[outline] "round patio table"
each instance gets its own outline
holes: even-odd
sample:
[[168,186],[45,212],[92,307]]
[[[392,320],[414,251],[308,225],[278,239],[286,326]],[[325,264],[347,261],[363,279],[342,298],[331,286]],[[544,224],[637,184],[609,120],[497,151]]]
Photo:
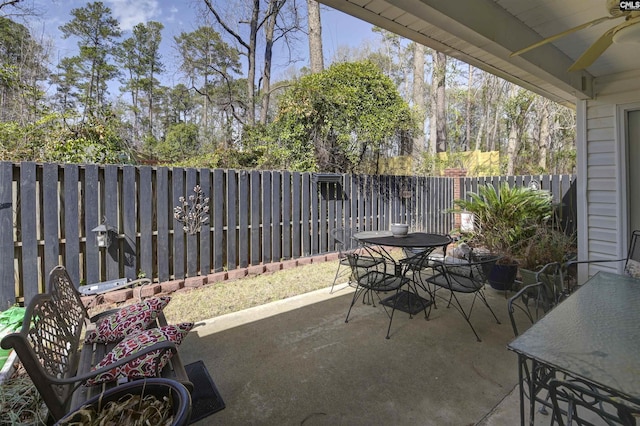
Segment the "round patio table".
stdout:
[[436,248],[446,246],[453,241],[450,236],[446,235],[418,232],[410,233],[402,237],[395,237],[388,231],[366,231],[354,234],[354,236],[358,241],[372,245],[411,248]]
[[[390,261],[394,266],[394,275],[399,276],[405,276],[408,271],[417,271],[425,266],[429,255],[436,249],[442,247],[444,251],[452,241],[451,237],[447,235],[417,232],[410,233],[402,237],[395,237],[388,231],[366,231],[354,234],[354,238],[366,245],[368,249],[375,251]],[[418,294],[417,287],[424,287],[417,282],[415,274],[413,275],[409,289],[382,301],[381,303],[413,314],[420,307],[424,308],[433,302],[423,298]],[[386,251],[384,247],[400,247],[411,250],[416,255],[398,261]]]

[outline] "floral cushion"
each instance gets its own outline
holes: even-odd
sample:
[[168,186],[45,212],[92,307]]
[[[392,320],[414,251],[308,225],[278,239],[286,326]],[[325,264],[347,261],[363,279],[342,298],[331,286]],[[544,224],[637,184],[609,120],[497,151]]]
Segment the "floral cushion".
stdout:
[[625,267],[625,273],[630,276],[636,278],[640,278],[640,262],[637,261],[629,258]]
[[[134,336],[129,337],[116,345],[91,371],[106,367],[123,358],[134,354],[152,346],[157,342],[170,341],[178,346],[193,326],[193,323],[182,323],[176,325],[172,325],[146,330]],[[160,350],[154,350],[135,359],[124,365],[112,369],[107,372],[100,374],[85,382],[85,386],[92,386],[100,383],[112,381],[122,378],[132,378],[155,377],[157,372],[164,367],[172,355],[172,351],[165,351],[160,357]]]
[[156,318],[159,312],[163,310],[170,300],[170,296],[163,296],[148,299],[122,308],[117,312],[98,322],[96,329],[89,332],[85,338],[85,343],[102,343],[115,342],[129,336],[145,330]]

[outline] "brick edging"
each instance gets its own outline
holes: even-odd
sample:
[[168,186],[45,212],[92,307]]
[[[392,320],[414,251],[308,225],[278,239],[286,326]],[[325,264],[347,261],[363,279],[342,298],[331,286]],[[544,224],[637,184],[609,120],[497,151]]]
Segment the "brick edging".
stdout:
[[338,260],[338,252],[286,260],[265,264],[261,264],[203,275],[149,284],[140,288],[116,290],[97,296],[83,296],[82,300],[85,306],[94,306],[105,303],[122,303],[134,298],[145,298],[160,294],[170,294],[179,291],[187,291],[208,285],[228,281],[233,281],[241,278],[276,272],[280,270],[284,270],[315,263],[320,263]]

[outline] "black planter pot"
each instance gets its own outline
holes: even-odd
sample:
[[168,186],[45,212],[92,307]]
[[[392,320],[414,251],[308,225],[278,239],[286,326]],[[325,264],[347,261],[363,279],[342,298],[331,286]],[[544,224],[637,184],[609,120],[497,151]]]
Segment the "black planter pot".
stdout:
[[514,264],[496,264],[492,269],[488,276],[488,280],[491,287],[497,290],[510,290],[513,286],[518,270],[518,266],[515,262]]
[[[172,403],[171,408],[173,416],[173,421],[172,426],[185,426],[189,424],[191,412],[191,395],[184,385],[176,381],[162,378],[150,378],[125,383],[120,385],[92,398],[85,402],[84,407],[88,406],[97,412],[110,401],[117,401],[127,395],[140,395],[143,391],[145,395],[152,395],[161,400],[163,397],[170,396]],[[79,424],[82,424],[82,419],[79,408],[69,413],[55,425]]]

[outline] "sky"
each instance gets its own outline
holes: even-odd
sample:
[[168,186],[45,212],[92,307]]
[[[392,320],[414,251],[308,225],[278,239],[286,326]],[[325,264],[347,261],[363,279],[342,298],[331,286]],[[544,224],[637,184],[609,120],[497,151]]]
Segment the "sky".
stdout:
[[[134,26],[141,22],[156,21],[164,24],[162,48],[162,56],[168,71],[164,77],[164,84],[176,84],[179,77],[175,72],[175,67],[170,65],[177,56],[173,45],[173,38],[183,32],[194,31],[201,23],[196,7],[203,3],[199,0],[101,0],[111,10],[113,15],[120,23],[120,27],[123,32],[123,39],[129,37]],[[84,0],[26,0],[33,3],[40,16],[30,20],[29,27],[36,36],[40,34],[53,41],[54,47],[51,60],[54,66],[63,57],[73,56],[77,54],[76,39],[63,39],[59,27],[73,19],[70,13],[72,9],[85,7],[88,1]],[[321,5],[323,37],[326,64],[341,46],[357,47],[374,39],[370,24],[333,9]],[[307,45],[306,40],[299,47],[297,55],[302,60],[295,65],[299,68],[307,65]],[[274,67],[278,67],[278,52],[274,52]],[[278,72],[284,72],[284,68],[279,70],[275,68],[273,76],[278,77]],[[306,6],[306,1],[296,0],[300,4]],[[289,53],[281,52],[283,56]]]

